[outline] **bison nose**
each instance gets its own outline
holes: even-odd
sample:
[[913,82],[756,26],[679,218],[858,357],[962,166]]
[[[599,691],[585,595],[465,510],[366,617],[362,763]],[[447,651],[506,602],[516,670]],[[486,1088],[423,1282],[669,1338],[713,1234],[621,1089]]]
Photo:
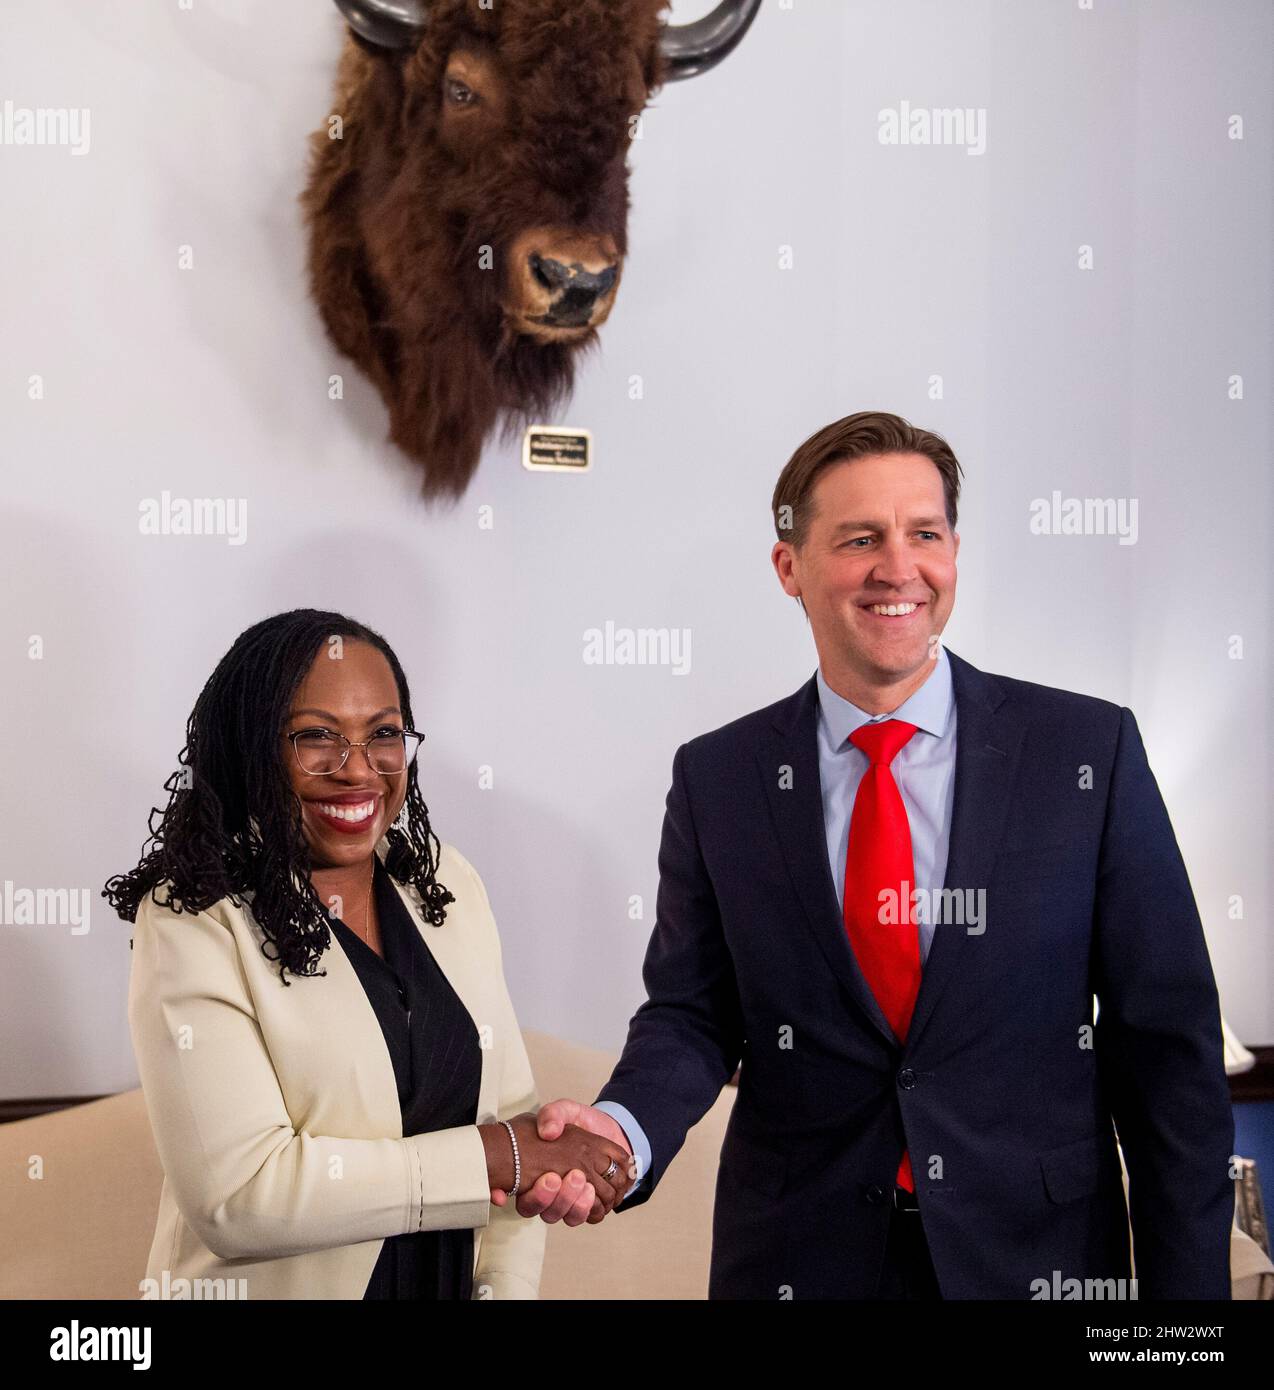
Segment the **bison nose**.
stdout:
[[533,252],[528,257],[528,266],[532,279],[553,296],[545,319],[555,324],[569,325],[587,322],[597,300],[608,293],[614,285],[618,274],[617,266],[612,264],[599,271],[589,271],[578,261],[569,263]]

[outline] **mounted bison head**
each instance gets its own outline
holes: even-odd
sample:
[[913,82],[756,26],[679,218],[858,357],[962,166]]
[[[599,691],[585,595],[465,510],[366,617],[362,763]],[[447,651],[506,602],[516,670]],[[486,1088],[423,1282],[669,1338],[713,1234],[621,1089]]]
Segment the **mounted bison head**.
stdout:
[[309,283],[331,338],[376,384],[390,412],[390,439],[424,467],[423,492],[462,494],[477,466],[484,439],[502,422],[507,435],[548,412],[570,392],[575,354],[592,344],[615,299],[627,246],[627,154],[637,117],[659,84],[704,72],[732,51],[752,21],[761,0],[727,0],[697,23],[673,27],[662,22],[663,0],[336,0],[350,28],[340,65],[333,118],[311,137],[311,170],[302,201],[309,228]]

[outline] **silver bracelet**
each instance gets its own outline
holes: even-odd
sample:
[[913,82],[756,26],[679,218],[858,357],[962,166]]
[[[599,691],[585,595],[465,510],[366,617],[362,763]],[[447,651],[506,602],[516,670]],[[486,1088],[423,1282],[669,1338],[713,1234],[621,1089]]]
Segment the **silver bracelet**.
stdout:
[[517,1197],[520,1186],[520,1154],[515,1133],[511,1124],[507,1121],[501,1120],[500,1123],[504,1125],[509,1134],[512,1143],[514,1156],[514,1180],[512,1189],[507,1193],[511,1197]]

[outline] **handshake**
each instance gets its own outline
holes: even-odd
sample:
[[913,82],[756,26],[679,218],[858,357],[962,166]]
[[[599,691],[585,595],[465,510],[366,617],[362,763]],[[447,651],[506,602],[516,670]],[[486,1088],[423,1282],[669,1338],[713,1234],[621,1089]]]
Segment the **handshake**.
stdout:
[[[610,1114],[576,1101],[562,1098],[509,1120],[515,1135],[521,1175],[515,1209],[523,1217],[539,1216],[547,1223],[563,1220],[566,1225],[597,1224],[620,1202],[640,1175],[624,1130]],[[492,1204],[506,1206],[514,1184],[514,1145],[503,1123],[479,1125],[486,1155]]]

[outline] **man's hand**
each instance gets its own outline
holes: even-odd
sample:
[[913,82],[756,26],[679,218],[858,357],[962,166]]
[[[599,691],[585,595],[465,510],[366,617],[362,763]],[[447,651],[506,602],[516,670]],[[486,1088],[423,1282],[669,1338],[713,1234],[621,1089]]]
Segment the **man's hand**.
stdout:
[[[630,1145],[617,1125],[618,1140],[603,1130],[561,1118],[561,1111],[547,1127],[542,1109],[538,1117],[529,1111],[511,1121],[518,1133],[524,1174],[534,1176],[534,1185],[520,1196],[517,1209],[522,1216],[542,1214],[547,1222],[565,1218],[569,1225],[600,1221],[626,1193],[633,1169]],[[488,1172],[511,1184],[512,1159],[505,1151],[507,1132],[499,1125],[478,1126],[488,1153]],[[506,1206],[509,1194],[503,1187],[490,1187],[492,1205]],[[554,1104],[591,1113],[591,1108],[567,1101]],[[615,1171],[606,1179],[604,1164],[609,1161]]]
[[[565,1181],[550,1171],[542,1174],[532,1188],[520,1195],[515,1203],[518,1213],[525,1217],[539,1216],[549,1225],[561,1219],[569,1226],[576,1226],[586,1221],[595,1225],[605,1218],[606,1208],[597,1197],[592,1184],[580,1170],[568,1172]],[[537,1130],[540,1138],[549,1141],[557,1140],[567,1127],[573,1125],[612,1142],[629,1154],[628,1179],[635,1180],[631,1146],[622,1128],[610,1115],[591,1106],[569,1099],[559,1099],[542,1107],[537,1114]],[[504,1206],[508,1194],[492,1191],[492,1202]]]

